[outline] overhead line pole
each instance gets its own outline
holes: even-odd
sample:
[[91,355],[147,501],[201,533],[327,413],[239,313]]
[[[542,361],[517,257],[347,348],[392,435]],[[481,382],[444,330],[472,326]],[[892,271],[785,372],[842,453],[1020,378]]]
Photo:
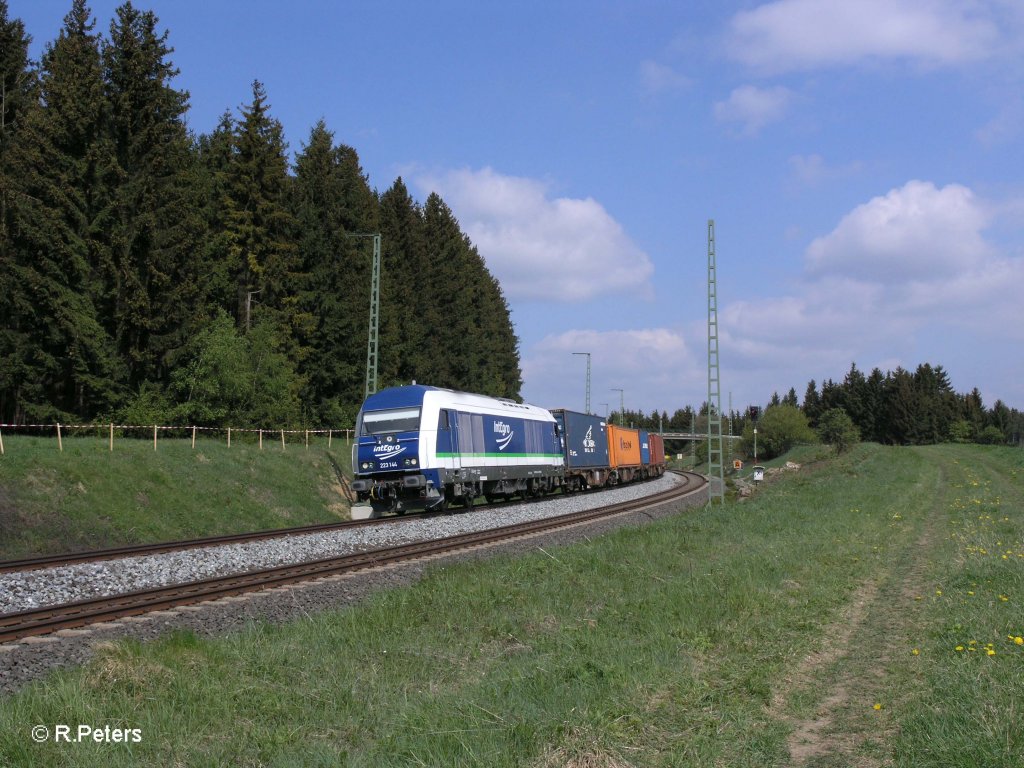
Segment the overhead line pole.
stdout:
[[709,504],[717,497],[724,504],[724,479],[720,376],[717,307],[717,266],[716,262],[714,221],[709,218],[708,223],[708,451]]
[[365,391],[364,398],[377,392],[379,325],[381,259],[381,233],[346,233],[350,237],[369,237],[373,239],[373,257],[371,277],[369,324],[368,335]]

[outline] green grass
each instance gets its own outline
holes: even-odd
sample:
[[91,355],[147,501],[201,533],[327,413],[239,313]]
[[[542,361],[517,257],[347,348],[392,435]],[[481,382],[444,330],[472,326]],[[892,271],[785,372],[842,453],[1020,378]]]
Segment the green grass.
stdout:
[[[356,608],[324,613],[284,626],[259,625],[215,641],[181,633],[151,644],[113,643],[82,669],[62,672],[4,701],[0,713],[0,765],[118,765],[587,766],[676,766],[1019,765],[1024,758],[1018,699],[1024,687],[1024,648],[1006,637],[1020,635],[1024,538],[1024,470],[1020,451],[959,446],[913,449],[863,446],[812,471],[785,474],[749,501],[694,511],[644,527],[526,556],[435,567],[415,586],[382,592]],[[143,741],[135,744],[32,744],[30,729],[36,723],[140,728]],[[997,654],[954,650],[973,639],[980,648],[991,642]]]
[[0,457],[0,559],[61,552],[334,521],[348,516],[348,506],[341,494],[333,462],[348,472],[349,443],[336,439],[328,452],[326,438],[312,439],[308,452],[303,443],[289,443],[283,452],[280,442],[265,437],[263,451],[254,443],[233,438],[231,448],[221,441],[199,439],[194,450],[189,439],[160,439],[154,452],[151,440],[117,439],[112,453],[105,437],[65,437],[60,453],[55,439],[4,435],[5,454]]

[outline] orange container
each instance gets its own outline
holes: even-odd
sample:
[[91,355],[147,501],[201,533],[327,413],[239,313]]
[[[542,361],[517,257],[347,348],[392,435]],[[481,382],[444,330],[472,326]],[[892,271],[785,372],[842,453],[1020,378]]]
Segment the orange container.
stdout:
[[639,430],[631,429],[609,424],[607,428],[607,432],[609,447],[609,463],[612,468],[636,466],[641,465],[640,440]]

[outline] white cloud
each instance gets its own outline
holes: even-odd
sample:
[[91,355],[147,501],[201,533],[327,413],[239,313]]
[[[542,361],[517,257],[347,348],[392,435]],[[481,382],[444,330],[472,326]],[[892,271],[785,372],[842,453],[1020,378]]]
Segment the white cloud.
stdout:
[[[603,403],[609,403],[609,410],[618,410],[620,393],[612,391],[613,387],[624,388],[625,409],[650,411],[655,408],[673,410],[683,403],[690,402],[706,388],[704,361],[695,361],[681,332],[667,328],[641,329],[604,331],[577,329],[547,336],[525,351],[523,359],[524,382],[543,382],[542,405],[582,410],[585,402],[585,360],[572,357],[572,352],[590,352],[592,368],[592,412],[604,414]],[[535,397],[527,386],[525,394],[528,400]]]
[[734,58],[764,73],[776,73],[881,60],[902,60],[929,67],[958,64],[990,57],[1001,44],[996,4],[970,0],[780,0],[737,13],[731,21],[727,47]]
[[540,180],[503,175],[487,167],[479,170],[461,169],[434,175],[419,174],[414,183],[424,192],[435,191],[444,198],[510,299],[546,299],[564,301],[584,301],[611,292],[627,292],[650,298],[653,263],[600,203],[591,198],[551,198],[546,184]]
[[751,85],[745,85],[734,89],[727,100],[716,102],[714,106],[714,115],[720,122],[733,122],[742,124],[744,134],[750,136],[756,135],[764,126],[781,119],[792,100],[792,93],[784,87],[759,88]]
[[[998,205],[981,199],[969,188],[954,184],[939,188],[930,182],[913,181],[858,206],[841,218],[833,231],[813,241],[807,250],[807,270],[790,295],[727,304],[720,312],[723,375],[726,382],[758,380],[763,395],[796,387],[799,395],[809,379],[842,378],[852,361],[865,371],[877,365],[884,370],[927,362],[942,364],[965,377],[955,385],[970,388],[979,383],[973,371],[1006,361],[1004,350],[1024,344],[1024,323],[1020,322],[1019,296],[1024,295],[1024,257],[997,243],[989,230],[1000,213],[1008,219],[1014,201]],[[996,396],[1015,400],[1013,388],[1024,391],[1011,375]]]
[[652,95],[683,90],[690,87],[692,81],[686,76],[677,72],[670,67],[651,60],[644,60],[640,66],[640,79],[642,90],[646,93]]
[[968,188],[955,184],[938,189],[931,182],[911,181],[901,187],[859,206],[844,217],[832,232],[813,241],[806,252],[811,274],[838,274],[869,281],[914,279],[930,281],[975,269],[993,251],[981,234],[992,216]]

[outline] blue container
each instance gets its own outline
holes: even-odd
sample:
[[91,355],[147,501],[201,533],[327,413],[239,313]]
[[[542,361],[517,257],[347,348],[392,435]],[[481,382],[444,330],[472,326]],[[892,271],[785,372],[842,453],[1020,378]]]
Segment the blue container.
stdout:
[[602,417],[574,412],[562,409],[551,410],[551,412],[559,426],[567,469],[594,468],[603,468],[608,466],[608,447],[605,421]]
[[648,431],[641,429],[639,432],[640,437],[641,459],[641,464],[645,466],[649,466],[651,462],[650,440]]

